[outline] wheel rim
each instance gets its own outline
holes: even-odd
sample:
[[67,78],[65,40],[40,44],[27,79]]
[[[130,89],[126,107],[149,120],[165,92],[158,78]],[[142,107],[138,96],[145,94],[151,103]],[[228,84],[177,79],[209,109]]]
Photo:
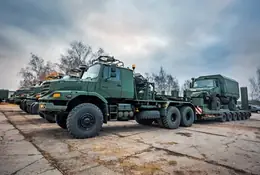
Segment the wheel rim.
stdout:
[[174,112],[171,116],[171,121],[174,122],[177,120],[176,114]]
[[83,115],[79,118],[78,123],[79,127],[85,130],[88,130],[94,126],[95,122],[95,117],[92,115],[88,113],[87,113]]

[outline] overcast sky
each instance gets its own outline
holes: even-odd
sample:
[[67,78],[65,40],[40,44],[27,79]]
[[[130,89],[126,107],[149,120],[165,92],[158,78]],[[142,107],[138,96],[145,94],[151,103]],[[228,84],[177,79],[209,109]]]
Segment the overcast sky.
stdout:
[[254,0],[147,0],[44,0],[40,1],[30,0],[0,0],[0,88],[6,88],[14,90],[18,87],[20,78],[17,74],[21,68],[25,66],[30,57],[30,52],[37,54],[47,60],[57,62],[59,57],[66,49],[72,40],[81,40],[95,49],[101,47],[107,52],[119,59],[124,61],[130,68],[132,64],[136,64],[136,71],[143,73],[148,72],[159,71],[160,65],[164,66],[165,70],[178,78],[181,85],[185,79],[207,74],[222,74],[238,80],[241,86],[249,86],[248,78],[255,75],[256,68],[260,65],[260,0]]

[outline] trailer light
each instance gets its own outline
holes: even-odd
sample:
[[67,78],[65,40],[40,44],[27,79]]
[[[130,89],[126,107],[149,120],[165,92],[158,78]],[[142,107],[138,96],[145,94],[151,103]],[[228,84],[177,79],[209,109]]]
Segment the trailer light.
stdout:
[[36,97],[37,99],[40,98],[40,94],[36,94]]
[[54,98],[58,98],[62,96],[61,95],[60,93],[54,93],[53,96]]

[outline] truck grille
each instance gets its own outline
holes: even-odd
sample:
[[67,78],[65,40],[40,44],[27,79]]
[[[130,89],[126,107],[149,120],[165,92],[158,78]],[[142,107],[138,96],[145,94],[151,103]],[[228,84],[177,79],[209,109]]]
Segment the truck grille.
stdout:
[[40,96],[43,96],[47,94],[50,90],[50,82],[44,82],[41,86]]

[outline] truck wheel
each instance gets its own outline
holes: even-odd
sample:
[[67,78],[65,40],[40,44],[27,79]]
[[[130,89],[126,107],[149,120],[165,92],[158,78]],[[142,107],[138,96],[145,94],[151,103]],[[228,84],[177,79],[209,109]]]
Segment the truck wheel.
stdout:
[[222,122],[226,122],[227,120],[227,116],[228,114],[227,113],[223,113],[222,118],[219,120]]
[[23,111],[24,111],[23,106],[23,100],[19,105],[20,109]]
[[154,120],[150,119],[136,119],[136,121],[138,124],[145,125],[152,125],[152,124]]
[[237,115],[234,111],[232,114],[232,120],[235,121],[237,120]]
[[181,115],[181,126],[188,127],[189,127],[193,124],[195,117],[195,116],[194,112],[192,108],[188,106],[183,106],[185,107],[181,107],[180,111]]
[[246,118],[244,113],[242,112],[240,112],[241,118],[241,120],[245,120]]
[[236,110],[236,105],[233,98],[232,99],[231,98],[229,102],[228,105],[229,110],[233,111]]
[[241,113],[239,112],[235,113],[237,114],[237,120],[241,120]]
[[67,119],[67,115],[63,114],[57,114],[55,117],[55,118],[57,125],[64,129],[67,129],[66,121]]
[[41,112],[39,112],[39,116],[44,119],[45,119],[44,114]]
[[36,102],[34,102],[31,106],[31,113],[35,115],[39,113],[38,111],[39,107],[39,104]]
[[26,110],[28,114],[31,114],[30,105],[26,105]]
[[179,109],[175,107],[171,106],[169,106],[167,111],[167,115],[166,117],[162,117],[162,121],[164,126],[165,126],[165,128],[171,129],[175,129],[179,127],[180,125],[181,119],[181,115]]
[[72,109],[68,116],[66,123],[68,131],[74,138],[82,139],[96,136],[101,129],[102,128],[103,120],[103,115],[101,111],[96,105],[89,103],[84,103],[79,105]]
[[227,121],[232,121],[232,113],[226,113],[227,119]]
[[45,120],[46,120],[50,123],[56,123],[55,118],[55,116],[44,114],[44,116]]

